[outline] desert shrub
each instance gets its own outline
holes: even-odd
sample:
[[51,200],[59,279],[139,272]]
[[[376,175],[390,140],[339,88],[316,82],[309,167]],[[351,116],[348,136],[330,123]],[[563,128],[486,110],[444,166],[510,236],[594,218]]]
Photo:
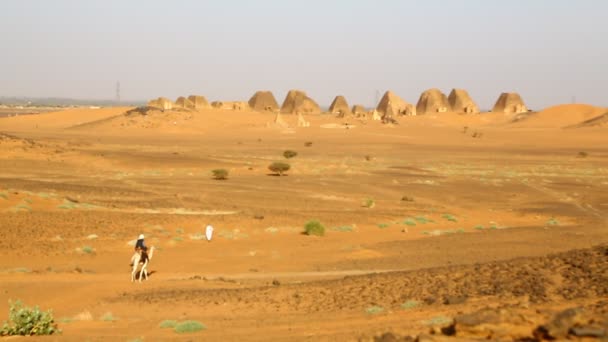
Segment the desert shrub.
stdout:
[[383,307],[379,306],[371,306],[367,308],[366,307],[365,311],[367,314],[374,315],[378,314],[383,313],[385,309]]
[[284,172],[288,171],[290,169],[290,165],[286,163],[280,162],[274,162],[268,167],[271,172],[277,173],[281,176],[282,176]]
[[164,329],[165,328],[174,328],[177,326],[178,322],[174,320],[163,320],[159,325],[159,327]]
[[414,198],[409,196],[403,196],[401,199],[401,201],[409,202],[413,202],[414,200]]
[[291,150],[286,150],[283,152],[283,156],[287,159],[289,159],[297,156],[299,154],[295,151]]
[[314,142],[309,141],[307,143],[306,141],[304,145],[307,147],[311,147],[313,143]]
[[304,227],[304,232],[306,235],[310,235],[323,236],[325,232],[325,228],[319,221],[313,220],[308,222],[307,222]]
[[228,178],[228,174],[229,174],[228,170],[224,169],[214,169],[213,171],[212,169],[213,178],[217,180],[224,180]]
[[90,254],[94,253],[94,248],[90,246],[85,246],[83,247],[82,248],[82,252],[87,253],[85,254]]
[[405,310],[416,308],[422,305],[422,302],[415,300],[409,300],[401,304],[401,308]]
[[577,156],[580,158],[584,158],[588,157],[588,153],[584,151],[581,151],[580,153],[579,151]]
[[116,316],[115,318],[111,312],[107,312],[107,313],[100,317],[100,320],[105,321],[115,321],[117,320]]
[[450,214],[445,214],[441,216],[443,217],[441,218],[443,218],[451,222],[457,222],[457,218],[454,216]]
[[370,209],[374,207],[375,207],[375,201],[373,199],[369,198],[368,198],[364,200],[362,204],[363,207]]
[[0,331],[0,336],[5,336],[20,335],[24,336],[29,335],[50,335],[54,333],[60,332],[54,320],[50,310],[45,312],[41,311],[38,307],[31,308],[23,306],[22,301],[16,301],[14,303],[9,301],[9,320],[5,321]]
[[188,321],[184,321],[176,324],[174,331],[178,333],[188,333],[195,332],[206,329],[205,325],[197,321],[190,320]]

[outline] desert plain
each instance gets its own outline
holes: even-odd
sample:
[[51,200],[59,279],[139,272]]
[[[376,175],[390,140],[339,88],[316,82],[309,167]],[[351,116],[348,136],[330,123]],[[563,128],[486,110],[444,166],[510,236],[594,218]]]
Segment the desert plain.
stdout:
[[[212,108],[201,110],[169,110],[124,114],[132,108],[80,108],[34,115],[0,118],[0,322],[8,317],[9,299],[51,310],[61,332],[42,340],[109,341],[202,340],[212,341],[335,340],[432,340],[588,338],[601,336],[608,323],[608,158],[606,109],[572,103],[526,114],[496,113],[468,114],[444,113],[396,117],[397,125],[352,116],[304,115],[309,127],[298,127],[296,115],[282,115],[285,124],[276,126],[274,113]],[[131,282],[130,260],[134,241],[140,233],[155,250],[146,280]],[[166,322],[190,320],[201,322],[205,330],[179,334]],[[324,236],[303,235],[304,224],[316,219],[326,227]],[[267,166],[279,160],[292,166],[282,177],[271,172]],[[227,180],[213,179],[213,169],[228,170]],[[206,225],[216,228],[211,242],[203,238]],[[576,327],[596,333],[574,337]],[[284,159],[285,149],[297,152],[294,158]]]

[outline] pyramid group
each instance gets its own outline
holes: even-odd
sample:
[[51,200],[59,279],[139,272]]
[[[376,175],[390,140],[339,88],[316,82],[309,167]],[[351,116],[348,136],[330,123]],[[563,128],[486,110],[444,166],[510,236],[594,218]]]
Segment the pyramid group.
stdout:
[[[318,103],[301,90],[289,90],[280,108],[272,91],[257,91],[247,102],[235,101],[231,102],[215,101],[210,104],[204,96],[192,95],[188,97],[180,97],[174,102],[164,97],[160,97],[148,102],[148,106],[159,108],[163,110],[181,109],[186,110],[199,110],[211,107],[218,109],[243,110],[251,110],[259,112],[267,112],[287,114],[299,114],[299,120],[304,126],[303,114],[320,114],[322,111]],[[416,105],[407,102],[390,90],[385,92],[376,107],[371,113],[371,119],[386,122],[395,122],[395,118],[399,117],[449,112],[468,114],[478,114],[481,110],[465,89],[452,89],[448,97],[436,87],[425,91],[421,94]],[[329,113],[342,118],[354,116],[365,119],[370,113],[361,105],[356,105],[351,108],[343,95],[337,95],[329,107]],[[502,93],[496,102],[492,112],[511,113],[521,113],[529,111],[518,93]]]

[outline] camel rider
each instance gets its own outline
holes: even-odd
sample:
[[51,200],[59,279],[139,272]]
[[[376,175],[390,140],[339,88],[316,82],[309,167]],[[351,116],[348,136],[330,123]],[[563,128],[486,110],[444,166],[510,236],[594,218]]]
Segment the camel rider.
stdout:
[[148,248],[147,247],[144,242],[144,235],[142,234],[140,234],[136,243],[135,247],[135,251],[142,251],[146,252]]

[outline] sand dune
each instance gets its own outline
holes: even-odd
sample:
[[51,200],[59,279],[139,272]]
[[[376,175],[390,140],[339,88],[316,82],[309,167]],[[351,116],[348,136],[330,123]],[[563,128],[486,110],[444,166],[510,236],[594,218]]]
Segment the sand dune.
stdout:
[[92,109],[88,108],[76,108],[47,113],[36,115],[22,116],[3,118],[0,122],[0,129],[22,130],[37,129],[62,129],[89,122],[103,119],[118,115],[125,112],[132,107],[109,107],[107,108]]
[[534,128],[561,128],[580,124],[586,121],[602,115],[608,112],[608,108],[597,107],[585,104],[566,104],[562,105],[557,105],[526,116],[522,119],[515,122],[513,126],[517,127]]

